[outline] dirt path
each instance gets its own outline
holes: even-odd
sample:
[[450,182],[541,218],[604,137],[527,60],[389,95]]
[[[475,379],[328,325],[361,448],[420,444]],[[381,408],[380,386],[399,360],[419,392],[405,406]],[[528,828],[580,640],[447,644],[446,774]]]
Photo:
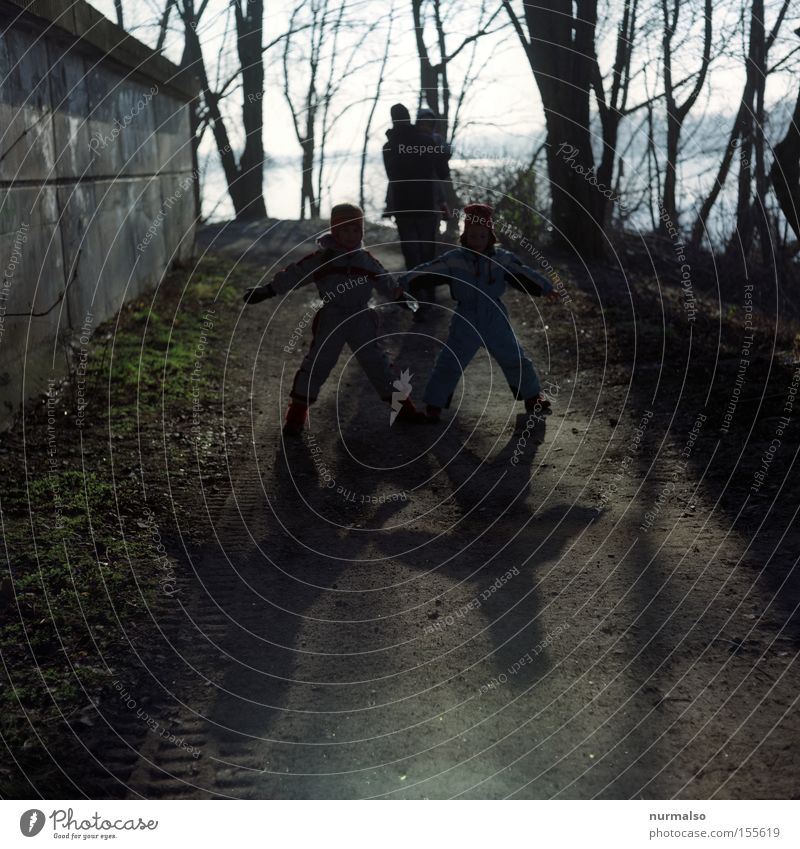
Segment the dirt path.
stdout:
[[[723,453],[717,428],[693,402],[680,409],[654,350],[613,352],[614,337],[588,280],[568,305],[541,305],[537,314],[515,292],[507,298],[512,318],[543,377],[558,384],[554,413],[541,422],[529,422],[486,355],[475,358],[441,427],[411,429],[393,425],[356,366],[343,357],[313,411],[309,438],[284,446],[279,429],[287,388],[304,349],[286,354],[293,330],[314,301],[310,289],[242,312],[226,346],[224,413],[228,440],[171,457],[168,462],[196,469],[193,482],[172,492],[184,576],[179,603],[162,625],[164,645],[151,647],[163,694],[147,709],[186,743],[178,747],[150,734],[127,780],[131,794],[149,797],[392,798],[778,797],[793,793],[798,757],[788,746],[797,725],[797,601],[791,572],[795,499],[773,504],[768,524],[753,532],[722,498],[731,488],[712,466]],[[448,321],[445,309],[423,326],[393,307],[383,311],[388,346],[420,395]],[[214,246],[263,263],[307,252],[302,227],[286,223],[254,243],[254,231],[229,232]],[[229,479],[204,479],[204,457],[225,452]],[[626,290],[608,278],[603,297],[624,311]],[[400,268],[399,254],[378,244],[375,250],[390,268]],[[793,458],[784,455],[780,483]]]

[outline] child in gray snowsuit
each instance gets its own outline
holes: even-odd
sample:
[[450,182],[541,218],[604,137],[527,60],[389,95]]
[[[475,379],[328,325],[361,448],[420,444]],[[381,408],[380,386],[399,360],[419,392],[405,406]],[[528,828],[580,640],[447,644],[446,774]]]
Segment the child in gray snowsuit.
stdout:
[[[348,345],[383,401],[392,402],[393,389],[397,376],[379,342],[376,313],[368,304],[373,288],[395,300],[407,298],[403,289],[373,256],[363,248],[363,210],[353,204],[339,204],[332,208],[330,232],[318,239],[319,249],[277,273],[269,284],[247,290],[243,299],[248,303],[255,303],[290,291],[313,280],[324,303],[312,322],[312,343],[294,379],[283,431],[285,435],[300,435],[307,420],[308,407],[316,400],[322,386],[337,362],[344,345]],[[396,419],[414,423],[424,422],[426,417],[416,410],[410,398],[405,398]]]
[[501,299],[508,283],[531,294],[553,294],[553,288],[548,280],[530,267],[524,265],[510,252],[496,247],[492,219],[493,207],[481,204],[470,204],[464,208],[465,225],[460,247],[450,251],[430,262],[420,265],[399,279],[405,285],[415,278],[429,277],[429,282],[447,282],[458,305],[452,317],[447,340],[439,354],[424,394],[429,419],[438,420],[443,407],[447,407],[464,370],[481,347],[485,347],[499,365],[515,397],[525,400],[526,411],[549,410],[550,402],[542,392],[539,378],[531,360],[522,348],[509,321],[507,310]]

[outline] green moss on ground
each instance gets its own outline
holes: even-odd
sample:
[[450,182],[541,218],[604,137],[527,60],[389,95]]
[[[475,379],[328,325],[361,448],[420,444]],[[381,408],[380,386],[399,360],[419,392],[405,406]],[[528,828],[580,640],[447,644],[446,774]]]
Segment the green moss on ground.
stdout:
[[144,642],[160,609],[174,597],[177,579],[168,556],[170,544],[161,516],[169,514],[169,481],[152,443],[174,444],[186,433],[193,403],[212,419],[219,402],[219,378],[225,351],[213,344],[236,318],[241,292],[252,278],[252,269],[209,256],[195,266],[172,270],[156,290],[126,305],[115,318],[96,327],[88,346],[74,348],[75,372],[70,380],[58,380],[51,395],[29,406],[19,425],[0,439],[0,471],[4,481],[0,497],[0,654],[4,668],[0,677],[0,734],[8,752],[0,767],[0,796],[28,796],[45,785],[55,795],[75,795],[75,787],[57,767],[72,753],[79,753],[98,716],[93,706],[110,691],[115,680],[142,674],[132,664],[131,646]]

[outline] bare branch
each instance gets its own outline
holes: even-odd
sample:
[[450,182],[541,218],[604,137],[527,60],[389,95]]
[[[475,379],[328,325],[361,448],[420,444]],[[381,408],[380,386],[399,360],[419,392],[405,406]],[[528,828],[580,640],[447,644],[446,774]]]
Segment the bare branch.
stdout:
[[155,50],[159,52],[163,49],[171,11],[175,4],[175,0],[167,0],[166,4],[159,26],[159,34]]
[[773,27],[766,41],[765,48],[767,54],[775,42],[789,6],[789,0],[784,0],[784,4],[781,8]]
[[502,4],[506,11],[521,43],[530,61],[531,55],[531,44],[526,37],[520,21],[510,4],[509,0],[502,0]]
[[465,47],[486,35],[499,31],[504,28],[502,26],[490,31],[488,28],[501,11],[501,7],[498,7],[483,27],[476,32],[465,38],[459,46],[451,53],[445,56],[441,64],[446,65],[456,57]]
[[[710,63],[711,57],[712,17],[713,9],[712,0],[705,0],[705,13],[704,42],[701,66],[696,82],[695,87],[682,106],[677,109],[679,114],[683,119],[692,108],[703,87]],[[676,0],[676,7],[679,1],[680,0]]]

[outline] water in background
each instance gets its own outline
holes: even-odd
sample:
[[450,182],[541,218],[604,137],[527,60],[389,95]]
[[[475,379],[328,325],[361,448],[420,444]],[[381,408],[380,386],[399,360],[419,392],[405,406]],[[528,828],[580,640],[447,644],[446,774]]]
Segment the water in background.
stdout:
[[[296,157],[271,160],[265,165],[265,196],[268,214],[271,218],[296,219],[300,218],[300,192],[301,158],[299,153]],[[347,201],[359,203],[360,155],[333,154],[327,157],[321,197],[321,210],[323,217],[328,216],[332,203]],[[225,176],[216,154],[211,153],[201,161],[202,183],[202,214],[210,221],[228,220],[233,218],[233,208],[227,189]],[[368,155],[365,173],[365,211],[369,219],[378,220],[382,212],[386,189],[386,182],[381,155]]]
[[[301,158],[299,154],[295,157],[285,157],[270,160],[265,167],[265,196],[268,215],[272,218],[295,219],[300,218],[300,192]],[[359,203],[360,155],[343,152],[327,156],[321,199],[321,214],[326,218],[333,204],[347,201]],[[233,219],[233,209],[223,171],[216,153],[210,153],[201,160],[203,208],[202,213],[210,222]],[[379,221],[384,208],[387,183],[381,153],[372,153],[367,155],[365,171],[365,212],[368,220]],[[453,158],[450,164],[454,175],[465,173],[491,173],[492,167],[513,166],[521,167],[530,157],[513,156],[498,152],[497,158],[475,157]]]
[[[294,220],[300,218],[300,192],[301,160],[299,154],[295,157],[283,157],[269,160],[265,167],[265,198],[269,217]],[[682,228],[688,228],[693,223],[698,204],[704,199],[716,174],[722,152],[715,150],[711,152],[699,152],[681,164],[679,185],[684,192],[678,198]],[[327,218],[333,203],[347,201],[359,203],[360,154],[342,152],[327,155],[321,201],[322,218]],[[650,210],[650,188],[635,144],[626,163],[625,202],[632,213],[625,223],[626,230],[650,232],[659,210]],[[213,152],[201,158],[203,214],[210,222],[233,219],[233,209],[218,156]],[[381,154],[377,152],[368,154],[365,171],[365,212],[368,219],[379,222],[384,208],[386,181]],[[710,217],[707,229],[716,243],[723,243],[732,229],[735,218],[737,176],[734,167]],[[490,175],[494,167],[521,167],[531,159],[498,152],[496,158],[488,158],[482,157],[453,158],[450,165],[454,175]],[[481,193],[477,186],[472,194],[477,198]],[[768,201],[771,207],[776,206],[770,194]]]

